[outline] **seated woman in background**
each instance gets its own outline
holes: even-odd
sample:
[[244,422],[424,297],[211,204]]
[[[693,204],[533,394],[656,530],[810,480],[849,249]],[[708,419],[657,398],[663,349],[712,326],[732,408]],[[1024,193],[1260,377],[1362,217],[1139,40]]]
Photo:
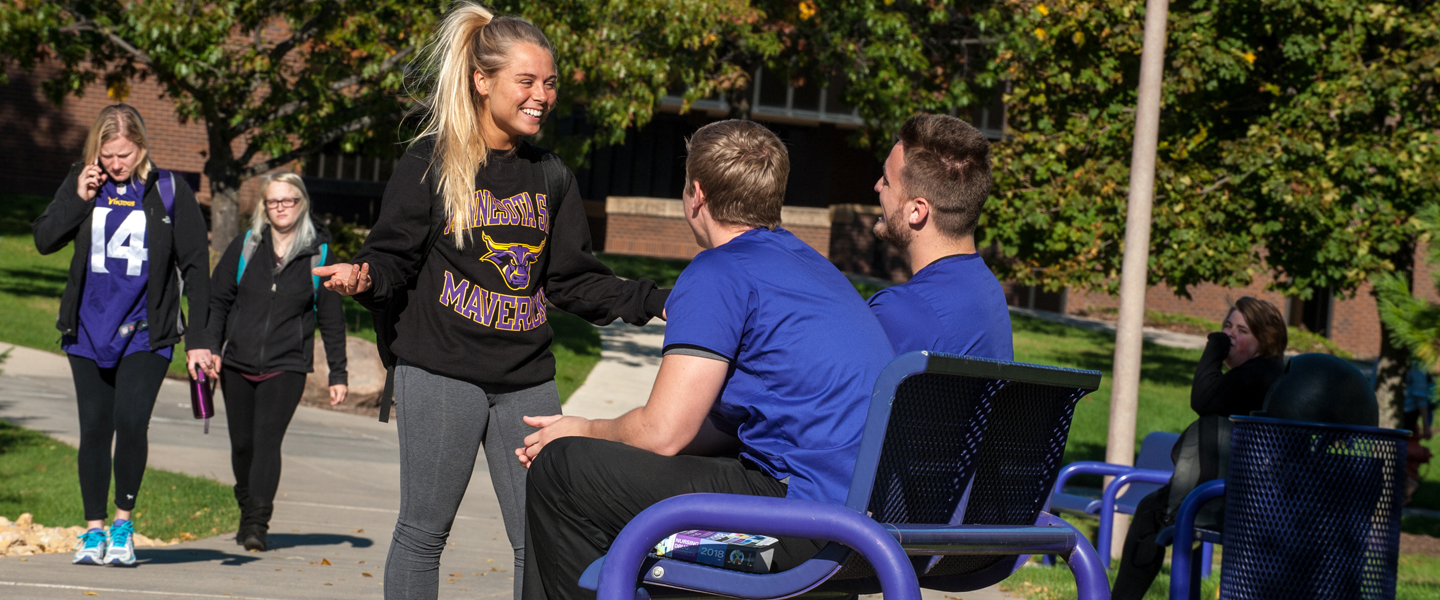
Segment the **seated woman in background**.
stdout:
[[[1200,417],[1188,427],[1172,452],[1177,467],[1170,482],[1139,502],[1124,543],[1123,552],[1112,594],[1112,600],[1139,599],[1143,597],[1160,570],[1165,558],[1165,547],[1154,544],[1157,534],[1173,522],[1180,503],[1188,493],[1200,484],[1223,476],[1228,465],[1220,450],[1229,444],[1229,415],[1247,415],[1262,409],[1267,392],[1284,373],[1283,354],[1288,343],[1287,329],[1280,311],[1271,303],[1248,296],[1237,300],[1224,321],[1222,331],[1209,334],[1207,344],[1197,366],[1192,386],[1191,407]],[[1222,373],[1222,364],[1229,369]]]

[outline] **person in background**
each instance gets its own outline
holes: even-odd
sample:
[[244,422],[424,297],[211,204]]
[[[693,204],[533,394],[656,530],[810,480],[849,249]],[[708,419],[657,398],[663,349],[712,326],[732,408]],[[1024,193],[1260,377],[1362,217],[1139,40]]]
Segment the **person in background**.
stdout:
[[[1285,373],[1284,352],[1288,343],[1288,332],[1281,312],[1270,302],[1247,296],[1237,300],[1225,318],[1221,332],[1211,333],[1196,369],[1192,386],[1191,407],[1201,417],[1188,427],[1172,452],[1177,467],[1170,482],[1140,500],[1126,536],[1112,592],[1113,600],[1138,600],[1144,596],[1160,570],[1165,558],[1165,548],[1155,543],[1156,535],[1173,522],[1181,500],[1199,484],[1224,476],[1228,468],[1221,446],[1228,447],[1229,415],[1248,415],[1263,408],[1266,394]],[[1202,510],[1199,520],[1212,519],[1221,502],[1215,502]]]
[[329,393],[332,406],[343,402],[347,393],[347,368],[344,314],[340,295],[322,287],[311,269],[336,262],[328,250],[329,230],[315,223],[310,213],[310,199],[302,179],[294,173],[278,172],[263,177],[250,229],[234,239],[217,264],[213,277],[209,327],[214,370],[219,370],[232,452],[231,461],[236,483],[233,490],[241,511],[236,540],[248,550],[263,551],[267,546],[267,532],[281,473],[281,443],[306,386],[307,373],[313,372],[315,329],[320,328],[329,369]]
[[[148,427],[156,398],[172,358],[174,345],[185,338],[187,368],[193,378],[198,369],[210,370],[211,355],[205,329],[209,299],[207,224],[186,181],[156,167],[150,160],[147,134],[138,110],[118,103],[102,109],[87,134],[82,162],[74,164],[44,213],[33,224],[34,241],[40,254],[51,254],[74,242],[75,248],[56,324],[73,373],[81,428],[78,461],[81,493],[87,527],[72,561],[76,564],[134,565],[133,515],[148,457]],[[107,533],[104,527],[113,465],[116,515]],[[190,328],[179,306],[183,289],[189,305]]]
[[884,289],[871,296],[868,304],[884,328],[897,355],[922,350],[1013,361],[1011,325],[1003,289],[975,249],[974,231],[992,183],[988,140],[977,129],[956,118],[944,115],[915,115],[903,125],[875,186],[883,212],[873,229],[876,236],[900,251],[915,275],[906,283]]
[[1436,405],[1434,376],[1419,360],[1413,361],[1406,375],[1406,387],[1403,428],[1413,433],[1407,441],[1407,451],[1406,472],[1407,476],[1405,497],[1407,505],[1420,485],[1420,469],[1432,459],[1433,454],[1423,443],[1432,436],[1432,426]]

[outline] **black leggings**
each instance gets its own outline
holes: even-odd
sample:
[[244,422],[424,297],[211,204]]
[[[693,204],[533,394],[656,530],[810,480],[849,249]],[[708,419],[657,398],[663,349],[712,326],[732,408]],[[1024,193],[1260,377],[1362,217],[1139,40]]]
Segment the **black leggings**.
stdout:
[[1112,588],[1112,600],[1139,600],[1146,594],[1162,567],[1167,549],[1154,543],[1158,533],[1170,524],[1167,518],[1170,488],[1168,484],[1141,499],[1137,506],[1124,542],[1117,575]]
[[[523,600],[581,600],[595,598],[595,593],[579,588],[578,578],[593,561],[604,555],[622,528],[641,511],[664,499],[688,493],[716,492],[784,498],[788,487],[762,471],[733,457],[663,456],[616,442],[580,437],[565,437],[549,442],[531,464],[528,479],[525,528],[527,557],[524,563]],[[795,567],[816,555],[825,543],[807,539],[779,538],[771,569],[778,571]]]
[[284,372],[258,383],[249,381],[235,369],[222,369],[221,382],[232,453],[231,462],[236,481],[235,492],[237,498],[243,502],[247,499],[257,500],[269,506],[275,497],[281,472],[281,447],[286,430],[295,412],[304,390],[306,373]]
[[123,357],[116,367],[102,368],[92,359],[70,355],[69,359],[76,388],[80,428],[78,467],[84,512],[86,521],[104,520],[108,515],[106,495],[110,487],[112,462],[111,447],[114,442],[113,468],[115,484],[115,506],[121,510],[133,511],[148,459],[148,426],[156,399],[170,361],[153,352],[139,352]]

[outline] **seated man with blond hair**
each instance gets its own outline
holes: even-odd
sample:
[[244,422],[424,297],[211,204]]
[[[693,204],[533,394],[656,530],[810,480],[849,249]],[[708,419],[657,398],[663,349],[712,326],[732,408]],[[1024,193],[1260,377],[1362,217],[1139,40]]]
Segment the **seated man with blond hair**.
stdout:
[[[568,600],[595,596],[577,585],[584,568],[603,555],[620,530],[639,512],[661,500],[686,493],[711,492],[806,499],[837,504],[845,503],[874,381],[893,354],[882,328],[847,279],[819,253],[779,226],[789,164],[787,151],[775,135],[755,122],[730,120],[704,126],[689,140],[683,201],[686,219],[703,250],[683,272],[669,297],[663,361],[647,404],[610,421],[564,416],[526,417],[527,424],[540,428],[516,454],[530,469],[527,492],[527,548],[523,595],[526,600]],[[817,553],[820,542],[781,538],[770,569],[789,569]]]

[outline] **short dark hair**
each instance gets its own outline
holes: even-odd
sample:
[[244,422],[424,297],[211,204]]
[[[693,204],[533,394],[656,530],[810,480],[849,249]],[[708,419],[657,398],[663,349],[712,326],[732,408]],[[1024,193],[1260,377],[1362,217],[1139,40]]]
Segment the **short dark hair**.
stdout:
[[790,165],[787,150],[775,134],[757,122],[731,119],[702,126],[687,142],[686,175],[685,191],[690,191],[693,181],[699,180],[704,188],[711,216],[719,222],[772,229],[781,224],[781,215]]
[[1227,321],[1231,313],[1238,311],[1243,315],[1252,335],[1256,338],[1259,345],[1257,355],[1261,357],[1273,357],[1282,356],[1288,345],[1288,333],[1286,324],[1280,310],[1269,302],[1250,296],[1244,296],[1237,300],[1226,315]]
[[931,205],[938,230],[951,237],[963,237],[973,233],[992,185],[990,143],[977,129],[960,119],[946,115],[921,114],[912,117],[905,122],[896,138],[904,150],[905,166],[900,175],[904,191],[909,198],[924,197]]

